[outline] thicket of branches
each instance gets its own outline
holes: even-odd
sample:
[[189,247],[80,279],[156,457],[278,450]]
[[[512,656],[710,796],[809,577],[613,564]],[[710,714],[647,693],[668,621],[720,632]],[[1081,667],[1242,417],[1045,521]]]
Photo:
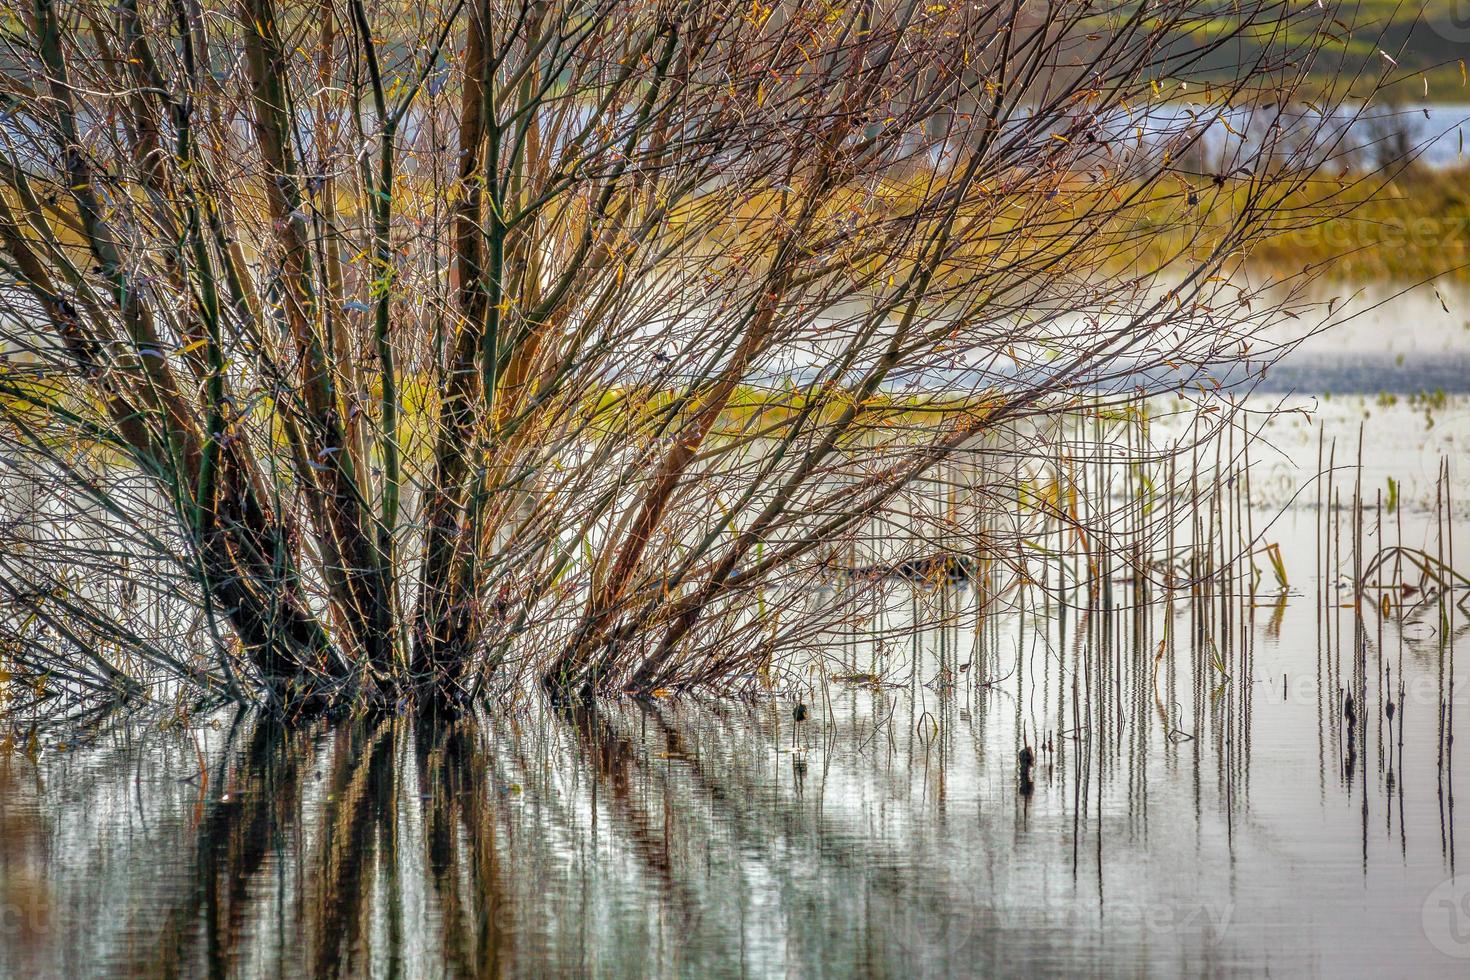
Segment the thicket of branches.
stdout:
[[[1319,176],[1343,117],[1329,94],[1299,101],[1295,91],[1337,26],[1319,6],[1281,2],[643,2],[639,0],[112,0],[7,8],[0,44],[1,471],[7,501],[0,535],[1,669],[27,696],[152,691],[163,681],[283,708],[468,699],[536,679],[565,694],[760,683],[781,651],[808,645],[841,603],[813,601],[806,590],[834,575],[943,553],[1007,561],[1020,539],[951,520],[940,535],[916,516],[914,492],[963,454],[970,515],[1014,507],[1020,467],[1060,459],[1049,425],[1083,400],[1129,401],[1144,382],[1192,392],[1225,362],[1270,356],[1250,346],[1272,303],[1237,267],[1261,236],[1319,219],[1343,186]],[[1212,72],[1244,36],[1255,59],[1225,79]]]

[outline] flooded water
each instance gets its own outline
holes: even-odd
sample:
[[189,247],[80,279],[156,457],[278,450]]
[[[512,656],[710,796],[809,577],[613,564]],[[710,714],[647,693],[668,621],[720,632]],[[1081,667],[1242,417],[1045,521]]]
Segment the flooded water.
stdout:
[[[248,713],[178,714],[153,709],[12,730],[0,746],[0,976],[871,976],[1296,974],[1462,976],[1470,969],[1470,887],[1454,795],[1470,774],[1452,735],[1469,690],[1466,614],[1425,587],[1373,591],[1354,609],[1353,563],[1389,543],[1462,557],[1470,488],[1470,399],[1437,394],[1368,329],[1369,342],[1335,349],[1373,362],[1380,384],[1257,395],[1252,407],[1290,409],[1270,423],[1255,451],[1249,499],[1252,533],[1281,550],[1285,589],[1259,554],[1254,587],[1138,594],[1126,580],[1104,579],[1104,612],[1071,580],[1039,582],[979,620],[979,590],[965,583],[895,588],[874,620],[833,627],[826,661],[798,659],[760,701],[671,698],[565,709],[533,696],[449,723],[405,717],[329,722],[289,731]],[[1354,554],[1352,508],[1319,508],[1318,451],[1355,461],[1361,438],[1363,466],[1337,485],[1362,484],[1364,548]],[[1448,457],[1452,506],[1435,511],[1440,459]],[[1458,321],[1445,328],[1444,351],[1465,350]],[[1439,340],[1416,348],[1436,365]]]
[[[1470,949],[1470,881],[1456,869],[1455,787],[1469,785],[1464,756],[1440,740],[1441,709],[1464,702],[1464,618],[1444,637],[1430,606],[1385,618],[1317,607],[1311,569],[1293,562],[1291,594],[1238,597],[1206,636],[1195,626],[1202,607],[1181,598],[1143,615],[1077,616],[1041,598],[1026,612],[994,617],[979,631],[908,628],[936,603],[958,610],[975,597],[965,585],[924,591],[879,619],[879,644],[855,641],[838,655],[855,678],[807,672],[762,702],[673,699],[562,709],[536,699],[450,724],[399,718],[326,724],[289,732],[247,714],[112,717],[13,737],[0,760],[0,976],[834,975],[1365,973],[1463,975]],[[1299,509],[1283,516],[1279,541],[1310,541],[1316,515]],[[798,699],[811,707],[799,731],[791,711]]]

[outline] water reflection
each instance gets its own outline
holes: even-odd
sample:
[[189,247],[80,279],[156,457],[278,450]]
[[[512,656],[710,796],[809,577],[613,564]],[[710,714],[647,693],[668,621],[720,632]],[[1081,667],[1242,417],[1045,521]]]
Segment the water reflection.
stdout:
[[[761,702],[676,700],[562,708],[538,701],[444,723],[405,717],[356,720],[291,730],[246,713],[159,724],[155,714],[92,723],[85,733],[17,733],[0,755],[0,976],[126,976],[935,975],[1448,969],[1455,962],[1425,937],[1424,908],[1451,873],[1455,766],[1437,761],[1439,647],[1382,623],[1359,635],[1349,614],[1324,631],[1312,604],[1265,600],[1241,606],[1240,649],[1197,643],[1188,608],[1173,609],[1169,644],[1155,645],[1161,624],[1078,616],[994,623],[980,636],[938,629],[857,664],[880,671],[798,688],[813,710],[802,732],[793,733],[792,691]],[[973,599],[963,587],[947,587],[949,608]],[[1369,693],[1349,706],[1344,689]],[[1362,667],[1367,683],[1343,686]]]

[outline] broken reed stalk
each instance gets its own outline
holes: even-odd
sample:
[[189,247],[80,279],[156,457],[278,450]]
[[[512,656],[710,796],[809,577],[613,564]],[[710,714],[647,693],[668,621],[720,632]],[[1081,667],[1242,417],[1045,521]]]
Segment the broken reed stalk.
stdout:
[[[945,5],[886,0],[834,5],[482,0],[272,2],[37,0],[5,26],[0,137],[1,433],[6,480],[41,490],[43,511],[4,517],[3,668],[37,698],[179,691],[296,709],[470,701],[538,680],[561,695],[761,685],[779,654],[801,649],[842,614],[792,599],[825,575],[824,558],[895,520],[905,493],[965,452],[992,507],[1019,493],[996,437],[1011,428],[1038,434],[1025,459],[1088,458],[1045,441],[1084,396],[1116,408],[1148,388],[1203,399],[1271,315],[1274,294],[1229,279],[1252,242],[1332,215],[1341,190],[1313,181],[1353,113],[1333,115],[1341,92],[1295,94],[1334,26],[1327,11],[1269,0],[1106,6]],[[1051,519],[1081,543],[1088,532],[1057,468]],[[1022,562],[1027,528],[985,539],[986,555]],[[1246,35],[1261,54],[1226,71],[1217,64]],[[916,557],[929,545],[880,531],[882,546]],[[145,595],[137,607],[112,601],[122,587]]]

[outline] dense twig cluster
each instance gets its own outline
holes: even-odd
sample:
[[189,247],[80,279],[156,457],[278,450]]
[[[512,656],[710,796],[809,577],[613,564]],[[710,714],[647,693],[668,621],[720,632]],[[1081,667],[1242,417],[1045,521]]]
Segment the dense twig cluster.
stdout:
[[[1293,96],[1333,25],[1321,9],[1267,0],[1246,3],[633,2],[606,0],[127,0],[36,3],[9,16],[0,41],[0,226],[4,511],[0,667],[36,688],[90,693],[149,689],[164,680],[278,706],[461,700],[535,678],[564,693],[753,684],[842,611],[802,591],[834,573],[949,554],[1003,558],[1017,543],[949,522],[940,538],[914,531],[914,494],[962,452],[970,501],[1015,500],[1024,466],[1062,464],[1053,422],[1079,404],[1120,404],[1147,390],[1199,391],[1224,363],[1271,357],[1253,338],[1271,316],[1264,286],[1232,275],[1254,240],[1319,219],[1337,191],[1314,183],[1345,117]],[[1257,60],[1221,74],[1233,41],[1249,36]],[[1203,132],[1222,119],[1232,138],[1205,144]]]

